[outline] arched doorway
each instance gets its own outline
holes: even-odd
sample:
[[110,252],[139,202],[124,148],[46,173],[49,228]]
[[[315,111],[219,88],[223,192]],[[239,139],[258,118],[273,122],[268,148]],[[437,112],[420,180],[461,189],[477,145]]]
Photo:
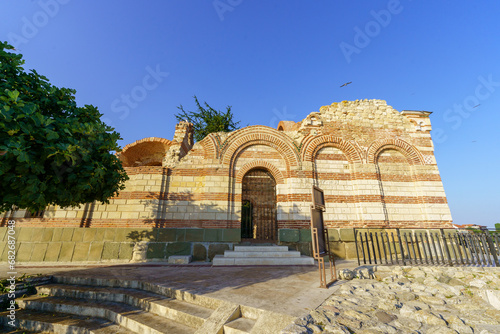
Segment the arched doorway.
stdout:
[[275,242],[277,238],[276,207],[276,183],[270,172],[264,169],[257,168],[251,170],[243,176],[242,187],[242,239],[257,241]]

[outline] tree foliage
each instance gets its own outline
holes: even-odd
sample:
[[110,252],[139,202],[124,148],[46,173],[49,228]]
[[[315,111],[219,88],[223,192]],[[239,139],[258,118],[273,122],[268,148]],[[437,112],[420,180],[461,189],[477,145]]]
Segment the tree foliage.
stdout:
[[180,121],[186,120],[193,124],[194,135],[195,141],[200,141],[209,134],[215,132],[230,132],[239,129],[238,124],[241,122],[234,122],[233,118],[233,114],[231,111],[231,106],[226,106],[226,112],[223,112],[216,110],[209,106],[207,102],[204,102],[205,108],[200,104],[196,96],[194,96],[195,102],[199,111],[195,112],[185,110],[182,105],[177,108],[181,110],[181,113],[175,115],[176,119]]
[[6,43],[0,41],[0,212],[8,210],[13,206],[32,211],[42,210],[49,205],[58,205],[62,207],[74,206],[95,201],[105,203],[120,190],[124,189],[124,181],[128,178],[119,160],[109,152],[119,150],[117,140],[121,139],[119,134],[100,120],[101,115],[97,108],[91,105],[77,107],[75,100],[75,90],[56,87],[49,83],[48,79],[35,71],[25,72],[22,66],[24,62],[21,55],[13,52],[14,48]]

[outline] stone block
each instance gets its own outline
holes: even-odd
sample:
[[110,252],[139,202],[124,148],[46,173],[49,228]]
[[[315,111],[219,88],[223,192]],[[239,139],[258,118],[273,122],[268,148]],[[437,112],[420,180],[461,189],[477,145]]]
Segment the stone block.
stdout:
[[33,250],[33,246],[34,244],[30,242],[21,242],[18,250],[16,256],[16,261],[19,262],[26,262],[30,261],[32,252]]
[[167,242],[176,241],[177,231],[177,229],[167,228],[162,228],[157,230],[157,234],[156,241],[161,242]]
[[131,229],[126,236],[125,241],[131,242],[148,241],[157,241],[157,236],[159,229],[155,229],[151,228],[152,229]]
[[5,237],[7,234],[7,227],[0,227],[0,241],[4,241]]
[[104,242],[100,241],[95,241],[91,243],[88,257],[88,261],[100,261],[102,257],[104,245]]
[[295,245],[297,245],[296,250],[300,252],[303,255],[309,256],[313,257],[312,244],[311,242],[300,242]]
[[48,246],[45,254],[44,261],[47,262],[54,262],[58,261],[62,243],[58,241],[53,241],[48,244]]
[[222,232],[222,241],[227,242],[240,242],[241,240],[241,229],[223,229]]
[[337,241],[335,242],[330,242],[330,250],[335,257],[336,258],[346,259],[345,258],[345,245],[343,242]]
[[204,244],[194,244],[193,247],[193,261],[206,261],[207,259],[207,250]]
[[33,250],[30,262],[41,262],[44,260],[46,252],[48,247],[48,243],[35,243],[33,247]]
[[300,229],[299,232],[299,241],[302,242],[306,242],[310,243],[312,240],[311,230],[309,229]]
[[115,235],[116,229],[114,228],[105,228],[104,230],[103,241],[114,241],[115,239]]
[[72,261],[87,261],[91,242],[76,242],[74,251]]
[[63,228],[54,228],[52,237],[51,241],[53,242],[57,242],[62,241],[62,238]]
[[27,241],[28,242],[32,241],[32,237],[33,235],[34,229],[29,227],[20,227],[22,228],[17,228],[15,229],[16,233],[16,241],[19,242]]
[[186,229],[175,229],[176,233],[176,237],[175,241],[185,241],[186,233]]
[[52,241],[54,233],[54,228],[44,228],[40,241],[43,242],[48,242]]
[[168,263],[173,264],[188,264],[191,262],[192,258],[192,256],[190,255],[173,255],[168,257]]
[[148,244],[147,255],[146,254],[147,259],[164,259],[165,255],[166,243],[162,242],[152,242]]
[[[353,242],[348,242],[344,244],[345,252],[345,259],[357,259],[356,246],[357,245]],[[360,246],[358,246],[358,247],[359,254],[363,254],[362,253]]]
[[96,232],[94,237],[94,241],[102,241],[104,240],[104,236],[106,229],[104,228],[94,228],[94,229]]
[[120,243],[114,242],[106,242],[105,240],[102,253],[102,260],[114,260],[118,259]]
[[83,236],[86,229],[87,228],[74,228],[73,234],[71,240],[77,243],[82,242],[83,240]]
[[[58,260],[56,261],[61,262],[70,262],[72,259],[75,246],[75,243],[70,241],[65,241],[67,242],[62,242],[60,250]],[[64,230],[63,233],[64,235]]]
[[282,242],[298,242],[299,240],[299,236],[300,234],[298,229],[279,229],[279,241]]
[[86,228],[85,230],[84,228],[83,241],[84,242],[93,242],[95,239],[95,235],[96,237],[97,230],[93,228]]
[[329,241],[335,241],[335,242],[340,240],[340,238],[339,229],[328,229],[328,235]]
[[204,235],[204,229],[200,229],[188,228],[187,230],[186,228],[185,241],[189,241],[191,242],[196,241],[200,242],[203,241]]
[[191,255],[191,245],[193,245],[189,242],[171,242],[173,243],[168,243],[166,247],[166,256],[168,257],[174,255]]
[[9,252],[8,244],[6,243],[1,245],[0,246],[1,250],[0,251],[2,252],[1,254],[0,261],[3,262],[7,261],[8,259],[8,250]]
[[342,228],[340,229],[339,230],[339,236],[341,241],[346,242],[350,242],[354,241],[354,229],[350,228]]
[[72,241],[73,231],[74,233],[75,228],[63,228],[61,237],[60,241],[66,242],[71,241]]
[[127,237],[132,230],[133,229],[127,228],[118,228],[116,229],[115,230],[114,237],[114,241],[116,242],[120,242],[129,241],[126,239],[128,239]]
[[208,250],[208,257],[211,262],[215,256],[218,255],[223,255],[225,251],[230,249],[228,244],[210,244]]
[[207,242],[211,242],[222,241],[222,234],[223,230],[221,229],[214,229],[210,228],[208,229],[204,229],[204,239],[203,241]]
[[45,230],[45,228],[33,228],[33,232],[31,240],[28,241],[35,242],[41,242],[42,240],[43,234]]
[[124,242],[120,244],[119,259],[129,260],[132,259],[133,250],[134,246],[134,243],[130,242]]

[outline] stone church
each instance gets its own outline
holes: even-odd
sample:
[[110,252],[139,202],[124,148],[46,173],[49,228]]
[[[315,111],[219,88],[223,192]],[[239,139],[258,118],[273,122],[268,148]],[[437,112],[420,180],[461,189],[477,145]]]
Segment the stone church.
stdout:
[[265,126],[249,126],[230,133],[213,133],[194,144],[192,125],[186,122],[177,123],[173,140],[151,137],[127,145],[118,155],[130,178],[124,190],[108,204],[90,203],[79,208],[51,207],[35,216],[22,211],[5,214],[15,218],[27,253],[25,261],[62,261],[83,261],[125,259],[132,257],[133,245],[139,241],[148,242],[148,259],[164,259],[173,254],[189,254],[200,260],[210,260],[214,255],[241,242],[264,242],[289,246],[310,255],[310,218],[311,190],[313,185],[323,189],[326,205],[324,219],[336,256],[353,257],[352,228],[401,228],[408,229],[451,228],[452,219],[436,162],[431,134],[430,112],[406,110],[399,112],[381,100],[344,101],[321,107],[319,112],[313,112],[300,122],[281,121],[276,129]]

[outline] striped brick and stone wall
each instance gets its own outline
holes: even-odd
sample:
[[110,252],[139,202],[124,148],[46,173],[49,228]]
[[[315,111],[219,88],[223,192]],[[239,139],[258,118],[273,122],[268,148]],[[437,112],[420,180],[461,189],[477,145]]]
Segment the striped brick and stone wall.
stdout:
[[[119,156],[130,178],[126,184],[126,189],[110,200],[109,204],[91,203],[75,208],[48,207],[42,218],[26,218],[23,210],[4,214],[3,225],[8,217],[14,217],[18,227],[142,229],[146,228],[195,229],[205,230],[216,229],[240,229],[242,184],[245,174],[255,168],[265,169],[272,175],[276,184],[278,243],[297,245],[304,253],[308,253],[310,239],[301,231],[310,227],[311,188],[314,184],[324,190],[326,203],[324,218],[327,227],[335,230],[359,227],[378,228],[450,228],[452,220],[434,154],[429,113],[421,111],[397,111],[381,100],[357,100],[334,103],[310,114],[300,122],[280,122],[277,129],[264,126],[251,126],[229,133],[212,133],[200,142],[193,143],[192,124],[182,122],[178,124],[172,141],[162,138],[146,138],[126,146]],[[241,240],[237,233],[231,235],[233,240],[223,240],[227,243],[237,243]]]

